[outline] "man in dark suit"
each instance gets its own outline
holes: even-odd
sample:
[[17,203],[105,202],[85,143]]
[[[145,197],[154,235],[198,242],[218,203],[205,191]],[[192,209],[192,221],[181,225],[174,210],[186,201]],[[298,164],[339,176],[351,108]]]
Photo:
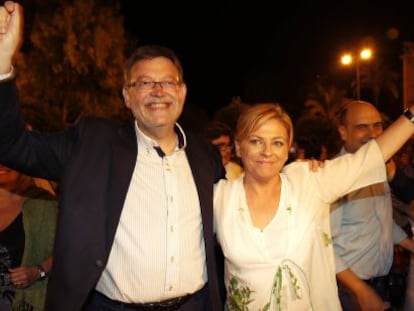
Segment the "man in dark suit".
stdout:
[[142,46],[130,57],[125,66],[123,94],[125,103],[134,116],[134,122],[124,123],[96,118],[84,118],[65,132],[45,135],[27,131],[18,111],[12,57],[18,48],[22,34],[22,7],[8,0],[0,9],[0,162],[31,175],[59,181],[60,211],[56,237],[54,266],[50,276],[46,309],[55,311],[76,310],[180,310],[184,311],[211,310],[222,310],[216,271],[212,209],[213,184],[225,175],[219,155],[212,147],[191,133],[187,133],[176,123],[182,111],[187,91],[181,65],[174,52],[165,47],[153,46]]

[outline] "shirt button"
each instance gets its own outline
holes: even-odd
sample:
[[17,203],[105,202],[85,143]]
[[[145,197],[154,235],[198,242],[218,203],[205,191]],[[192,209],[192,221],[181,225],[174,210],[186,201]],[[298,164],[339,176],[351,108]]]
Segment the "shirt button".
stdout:
[[95,261],[95,265],[100,268],[101,268],[105,265],[103,265],[103,261],[99,259]]

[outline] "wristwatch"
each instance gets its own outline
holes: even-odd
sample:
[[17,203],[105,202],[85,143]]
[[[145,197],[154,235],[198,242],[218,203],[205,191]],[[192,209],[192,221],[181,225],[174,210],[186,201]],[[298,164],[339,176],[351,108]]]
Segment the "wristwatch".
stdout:
[[37,268],[39,273],[40,279],[42,279],[46,278],[47,274],[47,273],[43,267],[41,266],[43,265],[37,265]]
[[406,108],[403,114],[410,122],[414,123],[414,113],[412,113],[410,109],[407,108],[407,110]]

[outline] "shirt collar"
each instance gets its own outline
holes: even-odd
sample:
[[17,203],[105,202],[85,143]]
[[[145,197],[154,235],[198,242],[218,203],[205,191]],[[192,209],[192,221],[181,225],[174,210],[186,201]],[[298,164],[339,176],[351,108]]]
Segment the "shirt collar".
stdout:
[[[142,132],[138,125],[136,121],[134,122],[135,126],[135,130],[137,138],[137,141],[138,145],[142,145],[148,150],[155,150],[160,157],[164,157],[166,155],[165,154],[157,142]],[[186,136],[183,129],[182,128],[177,122],[174,126],[174,132],[176,133],[177,137],[177,144],[174,150],[174,152],[185,149],[187,144]]]

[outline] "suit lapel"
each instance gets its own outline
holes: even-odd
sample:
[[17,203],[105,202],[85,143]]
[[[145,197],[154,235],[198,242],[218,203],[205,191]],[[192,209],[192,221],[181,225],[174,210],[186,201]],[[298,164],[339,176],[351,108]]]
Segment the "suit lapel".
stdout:
[[112,157],[111,162],[112,163],[111,172],[112,179],[109,184],[108,195],[108,205],[109,211],[107,221],[107,228],[108,240],[107,247],[110,250],[117,227],[119,223],[120,217],[129,187],[133,172],[135,167],[137,155],[137,141],[133,123],[131,122],[118,130],[118,136],[119,140],[113,143],[111,153]]
[[210,155],[208,151],[198,140],[198,138],[187,134],[187,138],[188,144],[186,148],[186,152],[198,193],[200,204],[203,228],[203,233],[205,244],[207,270],[211,307],[212,310],[222,310],[217,277],[217,272],[215,250],[215,237],[213,229],[213,185],[215,178],[214,173],[216,168],[212,167],[212,162],[209,158]]
[[[197,147],[196,145],[199,144],[196,140],[193,140],[191,136],[187,134],[188,144],[186,150],[187,157],[191,168],[198,194],[201,208],[202,219],[203,221],[204,231],[209,231],[212,226],[213,213],[212,210],[212,184],[214,179],[212,175],[213,170],[209,169],[207,164],[209,163],[206,152],[203,152],[203,149]],[[204,235],[205,239],[209,239],[210,237]]]

